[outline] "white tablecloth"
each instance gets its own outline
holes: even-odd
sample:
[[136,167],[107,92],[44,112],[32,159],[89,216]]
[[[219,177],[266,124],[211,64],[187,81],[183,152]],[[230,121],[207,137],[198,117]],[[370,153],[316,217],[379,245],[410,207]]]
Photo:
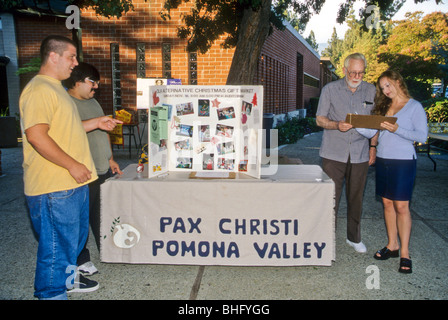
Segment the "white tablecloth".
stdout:
[[280,165],[277,174],[256,179],[237,173],[235,179],[189,179],[189,172],[171,172],[167,175],[150,179],[136,177],[136,165],[129,165],[122,176],[109,179],[101,187],[102,202],[101,219],[101,261],[115,263],[137,263],[160,264],[260,266],[285,266],[318,265],[330,266],[335,257],[334,183],[323,172],[319,166],[299,165]]

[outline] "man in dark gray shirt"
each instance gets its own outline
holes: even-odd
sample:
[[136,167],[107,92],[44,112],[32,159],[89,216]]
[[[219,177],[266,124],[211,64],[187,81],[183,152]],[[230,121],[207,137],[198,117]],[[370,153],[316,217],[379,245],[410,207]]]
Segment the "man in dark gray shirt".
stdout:
[[[115,173],[123,174],[117,162],[114,161],[108,133],[102,130],[93,130],[87,134],[90,149],[98,175],[98,180],[89,184],[89,211],[90,222],[98,249],[100,246],[100,188],[101,184]],[[98,90],[100,75],[97,69],[88,63],[81,62],[74,68],[70,78],[63,81],[63,83],[77,107],[81,120],[86,120],[97,117],[104,116],[103,109],[94,97],[96,90]],[[90,260],[90,252],[85,246],[78,258],[78,271],[87,276],[98,272],[97,269]]]
[[361,241],[361,234],[360,227],[363,197],[369,165],[375,163],[376,151],[376,137],[370,141],[354,130],[350,124],[345,122],[347,113],[369,115],[373,107],[375,95],[375,86],[362,80],[364,76],[367,63],[364,55],[357,53],[348,56],[345,60],[343,69],[345,78],[327,84],[322,90],[316,115],[317,124],[324,129],[323,137],[320,152],[324,172],[334,181],[336,190],[335,201],[335,214],[337,214],[344,181],[346,186],[347,208],[347,242],[358,252],[366,253],[366,247]]

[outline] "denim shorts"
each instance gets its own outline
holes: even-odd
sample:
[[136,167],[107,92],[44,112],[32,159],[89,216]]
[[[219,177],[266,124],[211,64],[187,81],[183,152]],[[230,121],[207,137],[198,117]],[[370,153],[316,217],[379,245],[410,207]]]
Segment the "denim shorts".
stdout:
[[75,189],[34,196],[26,196],[28,206],[33,227],[38,237],[38,244],[35,280],[35,296],[40,299],[46,299],[58,296],[63,296],[70,285],[69,280],[73,278],[73,268],[76,264],[77,258],[86,241],[89,228],[89,190],[87,185]]

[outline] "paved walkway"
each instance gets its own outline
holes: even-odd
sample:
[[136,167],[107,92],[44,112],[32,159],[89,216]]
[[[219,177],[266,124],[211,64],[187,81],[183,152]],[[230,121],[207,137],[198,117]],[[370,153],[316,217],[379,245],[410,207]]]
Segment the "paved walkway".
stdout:
[[[316,299],[335,300],[358,299],[366,300],[389,299],[444,300],[448,298],[448,216],[448,162],[445,157],[435,156],[437,163],[437,172],[433,171],[432,162],[424,155],[419,155],[417,179],[412,205],[413,227],[411,242],[411,253],[415,273],[408,275],[398,273],[398,258],[385,261],[377,261],[372,257],[375,251],[387,244],[381,204],[374,196],[374,168],[370,169],[366,188],[362,228],[363,240],[368,250],[367,254],[356,253],[345,242],[345,201],[343,200],[337,217],[336,240],[336,260],[331,267],[251,267],[144,265],[108,264],[99,262],[99,255],[91,235],[88,245],[91,251],[92,259],[100,272],[91,278],[100,282],[100,289],[92,293],[71,293],[70,300],[115,300],[119,299],[168,300],[208,299],[227,300],[285,300]],[[2,230],[0,234],[0,299],[33,300],[33,286],[37,244],[31,226],[24,200],[21,163],[23,151],[19,148],[2,149],[2,161],[3,175],[0,179],[0,215]],[[299,159],[305,164],[320,164],[318,153],[321,137],[320,133],[305,137],[296,144],[283,147],[279,153],[284,158]],[[114,150],[115,157],[122,167],[137,161],[129,158],[128,150]],[[372,284],[379,284],[379,288],[372,288]],[[378,282],[371,281],[375,275]]]

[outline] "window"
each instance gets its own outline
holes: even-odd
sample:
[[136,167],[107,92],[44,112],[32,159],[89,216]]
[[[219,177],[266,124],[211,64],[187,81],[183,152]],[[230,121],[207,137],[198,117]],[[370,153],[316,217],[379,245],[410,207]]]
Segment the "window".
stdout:
[[167,79],[171,79],[172,78],[171,71],[171,44],[167,43],[163,43],[165,44],[162,44],[162,71],[163,77]]
[[315,87],[313,88],[318,88],[320,87],[320,83],[319,79],[317,79],[307,74],[304,74],[304,84],[308,86]]
[[264,113],[271,113],[280,114],[288,112],[288,96],[289,92],[288,85],[289,74],[290,74],[289,66],[279,61],[264,55],[262,55],[259,61],[258,69],[257,73],[258,83],[264,86]]
[[137,69],[137,78],[145,78],[146,76],[146,72],[145,53],[145,44],[143,43],[137,43],[136,49]]
[[195,52],[190,52],[189,55],[189,84],[192,85],[196,85],[198,84],[197,77],[197,53]]
[[121,84],[120,62],[119,59],[119,43],[110,43],[110,51],[112,67],[112,80],[113,100],[113,104],[114,112],[122,108]]

